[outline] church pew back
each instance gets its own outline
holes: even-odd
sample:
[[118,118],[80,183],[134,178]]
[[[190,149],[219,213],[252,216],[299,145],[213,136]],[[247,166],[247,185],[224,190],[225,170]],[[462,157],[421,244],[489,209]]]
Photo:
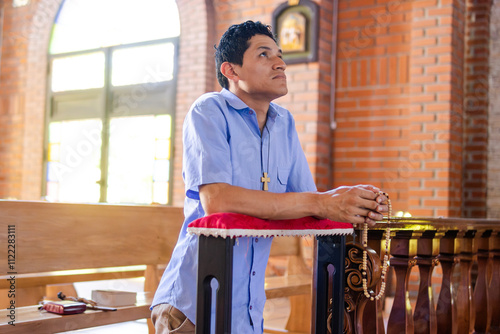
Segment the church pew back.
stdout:
[[[169,260],[183,221],[183,208],[156,206],[94,204],[77,204],[0,200],[0,241],[14,240],[15,258],[10,257],[7,251],[0,252],[0,264],[13,263],[11,271],[16,278],[17,297],[32,294],[31,298],[22,297],[17,300],[17,307],[36,304],[44,295],[46,285],[135,277],[146,277],[144,290],[151,297],[158,284],[162,268]],[[287,256],[294,261],[288,261],[287,275],[280,277],[271,277],[266,280],[266,292],[269,299],[302,295],[306,298],[310,291],[310,272],[302,270],[301,259],[300,239],[292,237],[274,238],[270,256]],[[69,317],[38,315],[36,308],[18,309],[20,317],[25,318],[26,323],[19,323],[15,327],[0,323],[0,328],[18,333],[35,328],[40,332],[40,322],[50,323],[50,329],[61,327]],[[99,324],[108,324],[143,318],[149,315],[148,306],[143,304],[102,315],[89,313],[92,320],[100,319]],[[86,328],[97,323],[88,321],[89,316],[71,316],[72,329]],[[0,281],[0,291],[3,297],[8,296],[9,282],[4,275]],[[93,269],[84,273],[68,271],[80,269]],[[146,270],[132,266],[147,265]],[[3,308],[8,300],[0,300]]]

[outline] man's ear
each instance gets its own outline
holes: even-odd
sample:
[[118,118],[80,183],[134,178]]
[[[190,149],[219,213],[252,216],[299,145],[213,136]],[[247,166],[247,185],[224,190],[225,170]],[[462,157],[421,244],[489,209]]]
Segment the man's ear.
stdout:
[[230,81],[238,81],[239,79],[238,75],[235,70],[234,64],[227,62],[225,62],[221,64],[221,73]]

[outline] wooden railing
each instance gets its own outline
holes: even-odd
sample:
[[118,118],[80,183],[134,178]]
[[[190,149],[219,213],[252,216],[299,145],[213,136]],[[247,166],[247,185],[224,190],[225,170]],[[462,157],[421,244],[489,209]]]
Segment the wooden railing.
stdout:
[[[440,333],[500,333],[500,220],[472,219],[436,219],[398,218],[391,223],[390,263],[393,280],[387,280],[394,283],[388,293],[393,300],[392,309],[384,311],[390,315],[384,321],[383,300],[369,302],[363,295],[361,280],[362,246],[358,243],[360,231],[356,231],[359,236],[347,244],[346,254],[345,319],[344,323],[345,333]],[[381,223],[369,231],[368,284],[374,292],[380,288],[380,268],[384,250],[382,244],[387,223]],[[410,302],[409,278],[413,266],[418,266],[419,280],[418,296],[414,302]],[[432,282],[433,272],[436,266],[441,266],[442,278],[439,284],[439,296],[436,300],[433,295]]]

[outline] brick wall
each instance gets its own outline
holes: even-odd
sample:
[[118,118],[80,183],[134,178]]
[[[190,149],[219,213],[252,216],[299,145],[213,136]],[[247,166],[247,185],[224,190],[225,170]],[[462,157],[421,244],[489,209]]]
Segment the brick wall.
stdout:
[[[316,2],[320,6],[318,44],[318,62],[292,65],[287,66],[287,72],[289,92],[286,96],[277,100],[276,102],[291,110],[294,115],[300,139],[312,172],[319,188],[325,190],[331,186],[330,176],[331,168],[329,114],[331,73],[332,27],[331,22],[333,6],[331,1],[324,0]],[[272,13],[283,1],[255,0],[241,1],[214,1],[216,16],[216,28],[217,34],[215,44],[229,26],[250,19],[268,24],[272,24]],[[213,89],[220,90],[217,84]]]
[[[318,61],[314,63],[288,65],[287,74],[289,85],[289,94],[276,101],[291,111],[295,117],[299,138],[301,142],[319,190],[326,190],[332,188],[331,167],[331,139],[332,133],[330,127],[330,101],[332,78],[331,74],[332,64],[332,27],[333,1],[317,1],[320,9],[319,14],[318,51]],[[274,2],[272,10],[282,2]]]
[[491,11],[490,36],[490,57],[489,64],[490,69],[489,92],[489,112],[488,127],[489,139],[488,143],[487,192],[488,196],[487,200],[488,218],[500,218],[500,106],[500,34],[500,0],[494,0]]
[[461,114],[463,53],[463,4],[459,1],[419,1],[413,6],[411,80],[411,119],[413,134],[411,152],[415,157],[416,174],[411,179],[411,193],[418,194],[410,199],[410,210],[414,215],[435,216],[460,216],[461,206],[461,133],[462,119]]
[[179,11],[181,27],[181,36],[179,50],[179,61],[175,129],[174,154],[173,205],[182,206],[184,199],[184,184],[182,178],[182,123],[191,105],[201,94],[213,90],[215,72],[213,63],[214,27],[214,10],[210,1],[198,0],[177,1]]
[[[499,173],[498,166],[498,113],[493,106],[498,95],[498,67],[492,66],[491,85],[485,81],[489,74],[484,65],[491,51],[491,60],[500,53],[492,40],[492,49],[488,52],[488,1],[456,0],[339,0],[336,59],[332,58],[334,8],[331,0],[316,0],[319,7],[318,62],[288,65],[289,94],[277,101],[291,110],[295,117],[301,142],[320,190],[345,184],[371,183],[381,187],[390,193],[395,210],[409,211],[415,216],[486,216],[486,200],[490,216],[499,216],[494,211],[500,197],[500,187],[495,181]],[[3,2],[4,19],[0,82],[0,198],[39,199],[41,186],[43,122],[45,111],[46,56],[51,26],[62,0],[33,0],[27,7],[11,8],[11,2]],[[205,91],[220,90],[215,80],[213,64],[213,47],[229,25],[249,19],[271,23],[273,10],[283,2],[276,0],[178,0],[181,23],[181,33],[175,133],[173,200],[175,205],[182,205],[184,194],[181,173],[181,128],[184,117],[192,102]],[[337,129],[330,129],[331,90],[336,85],[333,114]],[[491,15],[492,36],[498,36],[496,17]],[[489,101],[482,92],[489,88]],[[489,142],[484,132],[488,127],[490,135]],[[488,179],[488,199],[484,188]],[[498,10],[497,0],[492,10]]]
[[27,50],[29,42],[29,25],[20,23],[18,18],[29,18],[32,10],[28,7],[13,9],[4,4],[3,36],[1,61],[0,86],[0,191],[0,198],[19,198],[22,192],[23,166],[24,149],[22,140],[24,133],[25,114],[24,114],[26,98],[25,94],[27,70],[26,66]]
[[396,209],[410,212],[417,216],[460,216],[462,203],[462,145],[463,57],[465,24],[464,20],[465,7],[463,1],[397,1],[385,2],[365,0],[341,2],[339,27],[338,80],[336,112],[338,127],[335,133],[335,159],[333,172],[336,186],[345,183],[375,183],[390,193]]
[[[339,38],[337,60],[336,120],[339,128],[335,131],[333,173],[336,186],[345,183],[375,183],[390,193],[396,208],[421,216],[485,216],[487,143],[485,115],[489,101],[479,101],[488,73],[484,66],[488,59],[488,38],[489,8],[486,2],[469,2],[467,14],[465,1],[384,1],[342,1],[339,12]],[[468,36],[465,40],[466,24]],[[467,107],[464,112],[464,101]]]
[[406,2],[387,3],[378,1],[363,0],[365,1],[341,1],[339,8],[337,67],[337,80],[335,118],[337,125],[334,135],[334,154],[333,171],[335,187],[344,184],[371,183],[382,188],[390,194],[394,208],[407,211],[408,184],[403,178],[408,159],[409,109],[409,51],[411,8]]
[[[272,13],[281,2],[263,1],[214,1],[212,8],[210,3],[191,1],[178,2],[181,19],[181,54],[179,68],[179,81],[176,118],[176,132],[174,170],[175,177],[173,201],[175,205],[182,205],[184,196],[183,185],[181,177],[181,163],[182,145],[180,135],[182,127],[182,122],[190,105],[198,96],[207,91],[220,90],[214,75],[213,45],[217,44],[220,37],[229,26],[250,19],[268,24],[272,23]],[[287,74],[289,81],[289,94],[277,102],[293,111],[300,138],[312,171],[320,189],[327,189],[329,185],[330,163],[330,135],[327,117],[328,117],[330,73],[331,59],[331,24],[332,6],[328,0],[321,5],[319,43],[320,49],[317,63],[293,65],[288,65]],[[208,5],[207,14],[201,10],[194,15],[190,9],[194,6],[205,9]],[[199,44],[199,37],[205,37],[206,43]],[[193,68],[193,62],[201,65]],[[201,64],[199,58],[204,60]]]
[[40,198],[41,190],[44,121],[45,117],[45,105],[47,54],[50,32],[54,18],[62,0],[45,0],[43,1],[31,1],[30,5],[24,7],[12,8],[11,3],[3,3],[4,16],[2,56],[0,79],[0,159],[0,198],[11,198],[36,200]]
[[487,194],[487,170],[488,154],[487,150],[488,140],[488,114],[489,100],[488,96],[489,82],[489,56],[491,0],[467,0],[467,13],[465,67],[464,134],[464,169],[463,180],[464,192],[463,199],[464,203],[463,216],[470,217],[483,218],[487,216],[487,208],[486,204]]
[[46,112],[45,108],[46,98],[46,83],[47,59],[51,28],[59,8],[63,1],[61,0],[44,0],[32,5],[33,15],[29,21],[29,41],[27,53],[26,65],[28,76],[27,76],[25,93],[26,105],[24,110],[25,118],[23,142],[23,176],[22,189],[20,198],[27,199],[39,199],[41,194],[41,180],[44,176],[42,173],[43,147],[44,125]]

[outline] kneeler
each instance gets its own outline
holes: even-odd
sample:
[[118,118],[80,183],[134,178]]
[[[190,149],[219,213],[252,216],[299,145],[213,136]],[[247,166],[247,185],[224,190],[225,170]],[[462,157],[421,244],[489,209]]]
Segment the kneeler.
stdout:
[[219,283],[215,308],[215,334],[231,334],[232,279],[233,249],[235,238],[242,237],[306,236],[315,236],[317,240],[314,257],[313,284],[313,303],[311,333],[318,334],[328,333],[337,334],[343,333],[344,299],[345,236],[354,232],[351,224],[335,222],[328,220],[319,220],[313,217],[287,220],[265,220],[240,214],[230,213],[218,213],[195,220],[188,225],[188,232],[199,236],[197,293],[196,334],[206,334],[211,332],[211,307],[212,301],[211,290],[211,282],[214,277]]

